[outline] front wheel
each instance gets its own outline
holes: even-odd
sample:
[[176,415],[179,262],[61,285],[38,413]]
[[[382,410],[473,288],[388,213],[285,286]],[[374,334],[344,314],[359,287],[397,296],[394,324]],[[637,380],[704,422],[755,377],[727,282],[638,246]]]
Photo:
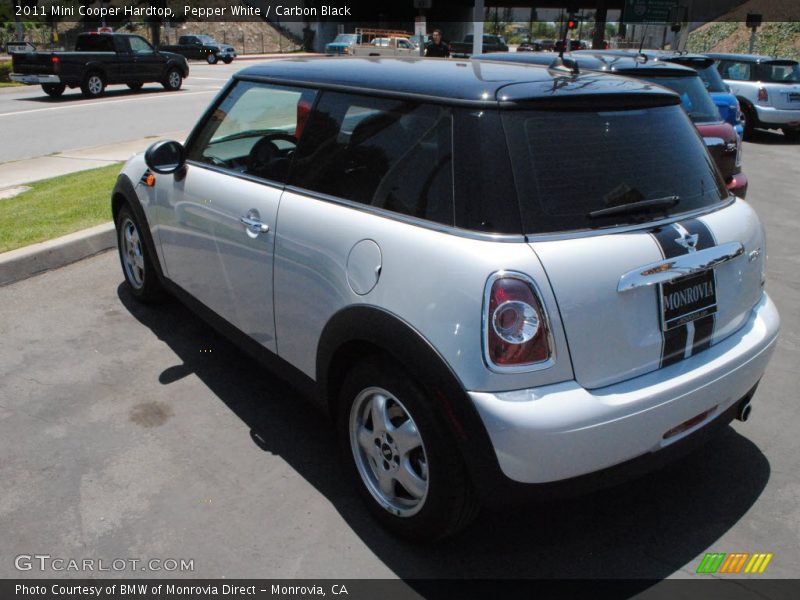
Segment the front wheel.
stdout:
[[211,53],[207,55],[206,60],[207,58],[207,63],[211,65],[216,64],[218,60],[218,58],[215,54]]
[[89,73],[81,86],[81,90],[84,96],[88,98],[94,98],[102,96],[106,85],[102,76],[98,73]]
[[42,84],[43,91],[53,98],[61,97],[66,88],[66,84],[60,83],[54,84]]
[[369,509],[382,525],[399,537],[421,542],[441,539],[465,527],[477,514],[479,507],[467,475],[462,457],[450,432],[435,409],[431,399],[411,377],[396,365],[374,359],[359,363],[348,374],[340,394],[337,424],[340,446],[349,471]]
[[169,91],[176,91],[180,89],[182,85],[182,81],[183,77],[181,73],[177,68],[173,67],[168,72],[163,83],[162,84],[165,89]]
[[153,266],[153,262],[144,239],[140,223],[129,206],[125,205],[120,210],[116,219],[118,249],[123,273],[127,287],[134,297],[144,303],[153,303],[163,299],[164,291]]
[[233,58],[231,57],[226,57],[222,59],[225,64],[231,64],[233,60]]

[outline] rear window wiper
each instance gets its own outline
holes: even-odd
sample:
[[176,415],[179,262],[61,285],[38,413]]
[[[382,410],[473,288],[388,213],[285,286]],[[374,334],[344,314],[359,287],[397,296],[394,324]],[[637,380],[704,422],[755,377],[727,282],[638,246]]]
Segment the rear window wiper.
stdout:
[[635,214],[645,212],[655,212],[673,207],[678,204],[680,200],[680,196],[669,196],[661,198],[646,200],[610,207],[590,212],[585,216],[592,219],[625,214]]

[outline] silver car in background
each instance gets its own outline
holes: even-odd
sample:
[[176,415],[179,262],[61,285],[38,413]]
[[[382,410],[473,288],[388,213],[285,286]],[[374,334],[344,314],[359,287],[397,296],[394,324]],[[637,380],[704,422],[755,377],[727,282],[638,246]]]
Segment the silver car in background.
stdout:
[[208,109],[184,144],[162,140],[126,164],[111,197],[122,267],[129,293],[147,303],[171,292],[258,359],[274,367],[329,410],[351,478],[377,520],[399,536],[416,540],[439,539],[468,525],[481,504],[500,504],[607,484],[678,456],[735,417],[746,420],[756,387],[776,346],[780,317],[764,289],[766,248],[763,228],[749,203],[730,195],[675,93],[648,83],[600,73],[574,74],[564,70],[512,64],[401,59],[297,58],[252,67],[239,72]]

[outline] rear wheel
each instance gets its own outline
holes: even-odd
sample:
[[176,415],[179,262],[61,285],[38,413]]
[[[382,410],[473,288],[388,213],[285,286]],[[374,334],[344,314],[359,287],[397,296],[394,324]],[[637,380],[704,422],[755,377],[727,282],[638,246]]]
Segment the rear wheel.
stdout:
[[225,64],[231,64],[233,60],[233,58],[231,57],[226,57],[222,59]]
[[169,91],[176,91],[180,89],[182,85],[182,81],[183,77],[180,71],[176,67],[172,67],[168,72],[162,84],[165,89]]
[[104,92],[106,83],[103,77],[100,73],[94,72],[88,74],[84,82],[81,86],[81,90],[84,96],[88,98],[94,98],[102,96]]
[[209,53],[206,58],[208,64],[212,65],[217,63],[218,59],[218,58],[215,54],[211,53]]
[[756,118],[754,109],[750,106],[746,104],[741,104],[743,132],[743,139],[751,139],[754,131]]
[[138,91],[139,90],[143,87],[143,83],[141,82],[136,82],[132,83],[128,83],[126,84],[128,88],[134,91]]
[[164,291],[153,266],[153,261],[145,243],[140,223],[128,205],[124,205],[117,215],[116,222],[118,249],[125,281],[129,290],[133,296],[144,303],[153,303],[163,299]]
[[60,83],[55,84],[42,84],[42,87],[45,93],[47,93],[50,97],[54,98],[58,98],[62,95],[66,88],[66,84]]
[[370,359],[356,365],[347,376],[339,397],[337,425],[340,445],[349,471],[370,511],[383,526],[400,537],[416,541],[433,541],[452,534],[468,525],[477,514],[479,507],[467,475],[463,460],[449,431],[433,407],[431,400],[413,378],[396,365],[384,360]]

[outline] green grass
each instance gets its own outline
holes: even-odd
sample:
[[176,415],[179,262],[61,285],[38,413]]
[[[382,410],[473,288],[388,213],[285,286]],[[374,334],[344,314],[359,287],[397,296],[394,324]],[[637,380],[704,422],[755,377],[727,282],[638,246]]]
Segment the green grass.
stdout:
[[109,166],[71,174],[29,184],[31,189],[13,198],[0,200],[0,253],[36,243],[52,239],[111,220],[110,196],[121,167],[121,162]]

